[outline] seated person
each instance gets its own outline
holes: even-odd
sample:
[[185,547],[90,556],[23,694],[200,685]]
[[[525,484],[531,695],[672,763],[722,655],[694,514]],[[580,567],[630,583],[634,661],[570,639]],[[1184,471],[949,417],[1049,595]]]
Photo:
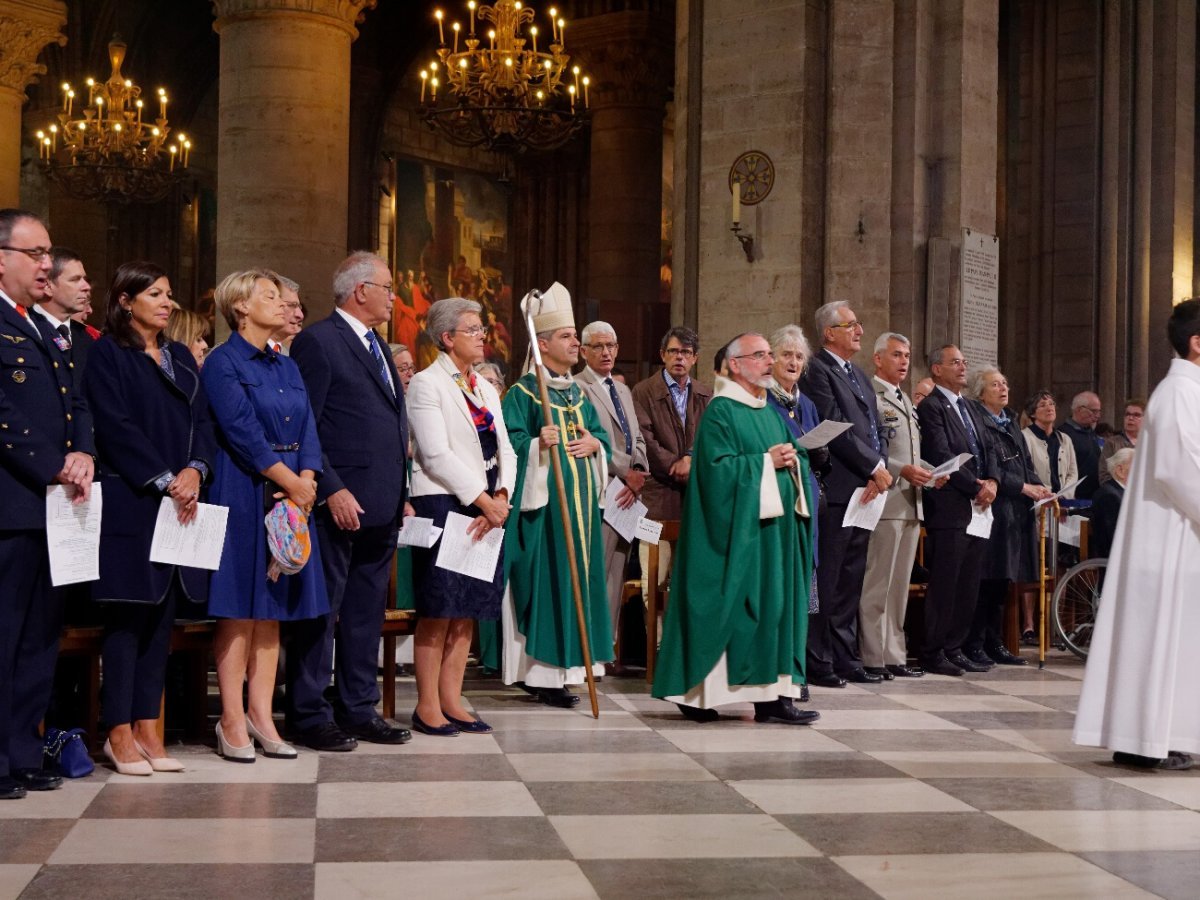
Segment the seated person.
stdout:
[[1132,465],[1134,452],[1132,448],[1126,447],[1118,450],[1105,461],[1111,478],[1102,484],[1093,497],[1090,525],[1089,556],[1095,558],[1107,558],[1110,552],[1128,477]]

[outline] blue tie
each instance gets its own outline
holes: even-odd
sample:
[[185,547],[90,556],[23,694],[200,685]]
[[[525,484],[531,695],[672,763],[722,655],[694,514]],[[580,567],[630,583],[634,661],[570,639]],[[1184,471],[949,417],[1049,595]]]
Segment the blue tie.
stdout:
[[621,428],[624,436],[626,454],[631,456],[632,448],[632,438],[630,428],[618,394],[616,390],[615,385],[611,377],[607,377],[604,382],[608,387],[612,402]]
[[980,457],[980,447],[977,434],[974,428],[967,406],[965,399],[960,397],[957,401],[958,408],[967,433],[969,447],[972,453],[978,460]]
[[877,453],[881,452],[881,446],[873,404],[866,402],[861,386],[854,374],[852,364],[847,361],[843,363],[845,371],[854,392],[859,399],[863,401],[866,406],[870,423],[870,435],[873,448]]
[[374,330],[367,330],[367,338],[370,350],[379,368],[381,378],[388,387],[391,392],[393,397],[395,396],[395,389],[389,376],[388,367],[380,348]]

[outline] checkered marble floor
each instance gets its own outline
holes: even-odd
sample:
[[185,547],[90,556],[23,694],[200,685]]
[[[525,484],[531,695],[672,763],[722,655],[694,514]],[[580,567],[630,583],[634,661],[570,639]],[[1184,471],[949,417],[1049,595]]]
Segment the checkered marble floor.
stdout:
[[[812,728],[754,724],[750,707],[735,708],[711,726],[687,723],[673,707],[650,698],[640,677],[604,680],[600,715],[548,709],[492,680],[471,681],[468,696],[476,711],[497,728],[494,736],[424,737],[398,748],[365,745],[350,755],[303,752],[297,762],[260,759],[252,766],[224,763],[205,745],[178,747],[187,773],[139,778],[117,776],[105,768],[58,791],[0,804],[0,897],[344,898],[371,897],[832,897],[1196,897],[1200,892],[1200,773],[1141,773],[1115,767],[1103,751],[1073,747],[1068,740],[1083,666],[1072,658],[1055,655],[1044,670],[1007,668],[961,679],[937,677],[812,692],[821,720]],[[401,683],[398,709],[411,710],[414,687]]]

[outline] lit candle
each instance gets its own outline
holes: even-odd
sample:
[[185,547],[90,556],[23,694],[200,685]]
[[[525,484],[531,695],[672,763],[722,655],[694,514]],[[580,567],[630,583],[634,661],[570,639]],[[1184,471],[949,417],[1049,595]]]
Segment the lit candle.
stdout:
[[561,48],[565,48],[565,19],[561,18],[558,21],[558,41]]
[[432,99],[436,101],[436,96],[439,83],[438,77],[434,77],[431,79]]
[[590,78],[588,76],[584,76],[583,80],[584,98],[585,108],[590,108],[589,91]]
[[169,172],[173,171],[176,156],[178,149],[174,144],[169,149],[170,156],[169,157]]
[[142,125],[141,124],[142,110],[145,103],[139,98],[136,102],[136,121],[138,126]]
[[531,36],[532,40],[532,50],[535,55],[537,54],[537,40],[538,30],[536,26],[531,26],[530,31]]
[[576,91],[575,87],[572,85],[568,87],[568,92],[570,99],[570,107],[572,112],[574,112]]
[[101,96],[95,96],[95,103],[97,107],[97,121],[99,122],[103,120],[104,104],[104,98]]
[[439,31],[439,42],[443,45],[445,44],[443,27],[443,20],[444,16],[442,10],[436,9],[434,15],[438,23]]
[[57,140],[58,126],[53,124],[50,126],[51,142],[51,153],[55,152],[57,148]]
[[183,164],[185,168],[189,165],[190,157],[190,150],[192,145],[190,139],[184,143]]
[[732,186],[732,222],[736,227],[740,222],[740,208],[741,204],[740,199],[740,181],[735,181]]
[[94,79],[90,78],[85,80],[89,90],[88,105],[92,104],[94,99],[95,83]]
[[453,52],[457,55],[458,49],[459,36],[461,28],[458,22],[454,22],[452,26],[454,34]]
[[425,97],[425,91],[428,78],[428,72],[422,69],[420,73],[421,85],[420,102],[424,103]]
[[47,158],[45,147],[46,140],[44,131],[38,130],[36,134],[39,152],[39,158],[43,159]]
[[63,112],[67,111],[69,98],[70,86],[69,84],[64,82],[62,86],[63,94]]
[[494,45],[496,34],[495,29],[490,29],[488,33],[490,44],[490,49],[493,50],[495,49]]
[[470,20],[469,34],[473,36],[475,33],[475,16],[476,4],[475,0],[469,0],[468,4]]
[[558,43],[557,26],[557,8],[551,7],[548,12],[551,21],[552,29],[552,43]]
[[572,68],[572,72],[574,81],[574,86],[577,94],[579,90],[579,77],[581,72],[580,67],[577,65]]
[[73,107],[73,100],[75,96],[74,89],[67,91],[67,113],[68,117],[71,115]]

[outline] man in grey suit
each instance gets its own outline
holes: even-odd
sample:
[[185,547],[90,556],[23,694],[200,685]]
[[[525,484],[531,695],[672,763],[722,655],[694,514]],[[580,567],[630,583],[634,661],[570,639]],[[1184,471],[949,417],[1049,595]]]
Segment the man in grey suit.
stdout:
[[[627,386],[611,377],[618,350],[618,341],[614,328],[606,322],[598,321],[585,325],[581,337],[581,353],[587,365],[575,378],[595,408],[611,442],[612,454],[608,462],[608,476],[622,480],[624,486],[617,498],[622,508],[628,508],[640,495],[647,476],[648,466],[645,441],[640,430],[631,392]],[[621,596],[630,545],[606,522],[603,526],[604,558],[610,608],[613,618],[614,634],[618,633]]]
[[871,383],[876,398],[880,427],[888,443],[887,468],[893,479],[881,519],[870,537],[859,614],[860,651],[866,671],[889,681],[896,677],[918,677],[924,674],[920,668],[907,666],[907,650],[903,627],[907,605],[909,577],[918,546],[922,508],[922,490],[930,487],[930,471],[920,465],[920,432],[913,404],[899,386],[908,373],[911,356],[910,341],[902,335],[889,332],[879,336],[874,347],[875,375]]

